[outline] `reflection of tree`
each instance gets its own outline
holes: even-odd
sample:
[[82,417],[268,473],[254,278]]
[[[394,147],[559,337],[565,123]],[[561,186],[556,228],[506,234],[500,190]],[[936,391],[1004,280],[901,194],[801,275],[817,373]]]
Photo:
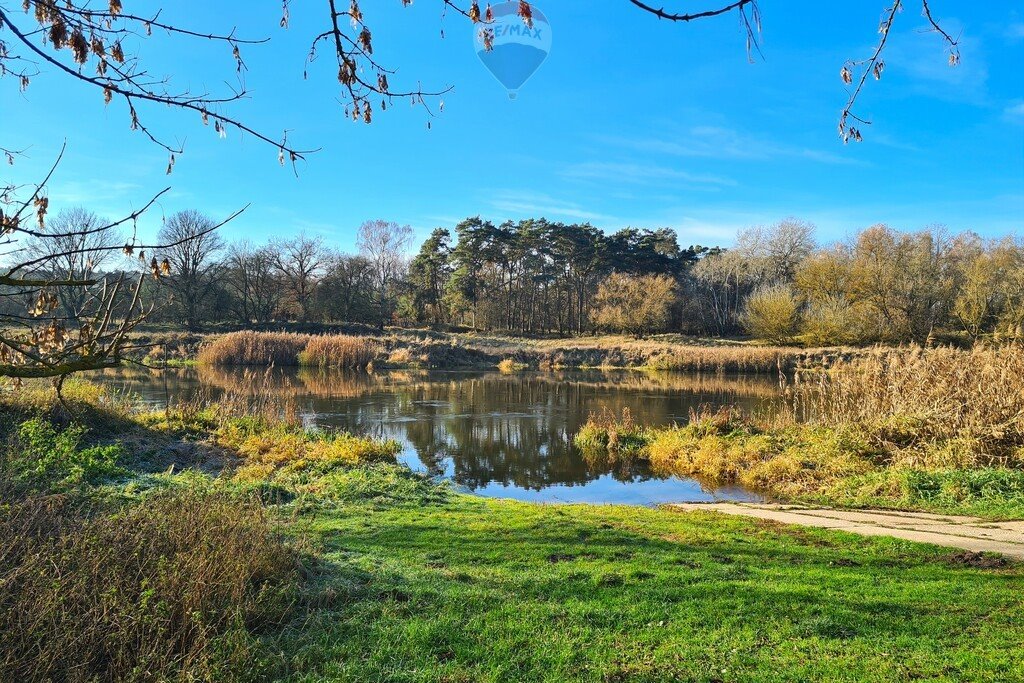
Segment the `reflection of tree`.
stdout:
[[[169,371],[166,376],[178,395],[201,385],[216,399],[217,393],[261,392],[296,401],[298,411],[321,425],[335,427],[374,437],[405,439],[429,474],[443,474],[450,460],[456,482],[475,489],[493,482],[538,490],[551,485],[581,485],[607,474],[622,482],[644,480],[654,476],[643,462],[585,458],[575,448],[571,440],[592,412],[629,410],[642,424],[665,425],[686,420],[691,406],[731,404],[751,411],[779,393],[772,380],[672,374],[573,372],[508,375],[489,373],[308,371],[291,368],[252,369],[203,367]],[[132,373],[132,384],[160,400],[163,380],[160,374]]]
[[[519,378],[490,374],[462,378],[458,381],[421,382],[409,387],[396,387],[396,403],[405,404],[404,415],[416,412],[417,422],[402,424],[403,436],[411,443],[424,467],[434,474],[442,471],[445,458],[452,460],[456,482],[476,489],[494,481],[537,490],[553,484],[578,485],[609,473],[619,481],[643,480],[651,475],[641,462],[587,461],[576,451],[571,439],[591,412],[605,407],[618,413],[626,406],[635,414],[644,416],[644,423],[667,424],[684,418],[689,406],[704,403],[734,403],[738,397],[735,393],[711,390],[670,395],[649,392],[624,391],[612,381],[570,381],[567,376],[535,375]],[[643,376],[632,374],[631,388],[640,388]],[[589,373],[584,379],[598,380],[601,373]]]

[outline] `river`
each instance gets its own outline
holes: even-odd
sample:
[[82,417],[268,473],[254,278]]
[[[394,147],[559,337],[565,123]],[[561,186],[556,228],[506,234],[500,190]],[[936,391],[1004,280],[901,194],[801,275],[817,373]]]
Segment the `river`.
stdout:
[[735,487],[715,487],[687,478],[656,476],[641,462],[611,464],[585,455],[575,448],[571,439],[592,412],[629,410],[636,423],[657,426],[686,422],[692,408],[734,405],[748,412],[767,413],[778,409],[781,396],[777,380],[767,377],[619,371],[526,372],[506,375],[495,372],[427,371],[325,372],[279,368],[265,372],[201,367],[158,371],[127,369],[105,371],[93,379],[155,407],[203,395],[216,400],[228,392],[260,391],[292,401],[306,425],[342,429],[368,436],[394,439],[403,445],[400,460],[416,470],[453,480],[458,486],[477,494],[546,502],[623,503],[644,505],[721,500],[762,501],[758,494]]

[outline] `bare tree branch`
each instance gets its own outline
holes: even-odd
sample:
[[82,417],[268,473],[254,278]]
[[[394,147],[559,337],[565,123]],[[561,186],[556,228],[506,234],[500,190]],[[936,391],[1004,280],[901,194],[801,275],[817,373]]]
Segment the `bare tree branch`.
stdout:
[[655,15],[660,19],[665,19],[671,21],[684,22],[688,22],[699,19],[721,15],[746,6],[754,4],[755,0],[740,0],[719,8],[691,13],[677,13],[665,12],[664,7],[658,8],[654,7],[638,0],[629,0],[632,4],[645,11]]

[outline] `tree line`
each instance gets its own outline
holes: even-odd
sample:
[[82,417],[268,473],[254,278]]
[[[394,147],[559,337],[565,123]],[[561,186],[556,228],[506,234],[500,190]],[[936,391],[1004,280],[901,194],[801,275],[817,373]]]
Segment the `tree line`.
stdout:
[[[636,334],[671,332],[710,336],[748,334],[767,341],[823,344],[924,341],[940,335],[1021,339],[1024,322],[1024,244],[1014,236],[988,241],[972,233],[951,234],[938,227],[905,233],[880,224],[865,229],[846,241],[818,245],[813,225],[794,219],[741,231],[733,248],[681,246],[674,230],[627,228],[609,234],[592,225],[528,219],[497,224],[477,217],[465,219],[452,230],[438,228],[412,253],[413,229],[385,220],[366,221],[357,231],[356,253],[344,253],[320,237],[301,234],[257,244],[247,241],[226,242],[212,227],[214,220],[190,209],[167,217],[159,233],[168,274],[146,280],[142,299],[156,305],[148,319],[198,330],[217,322],[249,326],[295,321],[311,323],[349,322],[376,325],[427,325],[531,335],[612,332]],[[54,231],[74,236],[75,244],[60,245],[71,257],[45,260],[45,277],[66,280],[96,279],[97,273],[127,268],[114,257],[119,234],[91,229],[104,221],[83,208],[66,209],[50,222]],[[60,290],[59,308],[71,320],[91,294],[87,289]],[[146,268],[151,255],[131,253]],[[13,297],[0,297],[0,305],[14,305]]]

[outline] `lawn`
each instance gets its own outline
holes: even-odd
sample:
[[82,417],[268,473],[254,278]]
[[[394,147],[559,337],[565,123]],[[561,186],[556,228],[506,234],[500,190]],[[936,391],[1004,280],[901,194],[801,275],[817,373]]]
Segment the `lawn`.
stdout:
[[352,471],[333,482],[337,502],[302,513],[291,530],[321,543],[322,559],[315,580],[323,601],[302,626],[279,641],[291,668],[290,681],[903,681],[907,680],[984,681],[1024,680],[1024,571],[997,561],[983,569],[964,554],[891,539],[874,539],[720,516],[620,506],[549,506],[449,494],[387,465]]
[[347,435],[311,431],[254,415],[255,405],[230,415],[230,403],[143,413],[104,399],[98,387],[69,386],[71,414],[86,426],[67,426],[51,395],[25,392],[0,405],[0,437],[8,446],[0,455],[0,533],[15,541],[0,548],[0,623],[12,625],[0,631],[0,680],[313,681],[1024,681],[1024,566],[1006,560],[884,538],[870,538],[719,515],[624,506],[542,505],[464,495],[392,462],[396,445]]

